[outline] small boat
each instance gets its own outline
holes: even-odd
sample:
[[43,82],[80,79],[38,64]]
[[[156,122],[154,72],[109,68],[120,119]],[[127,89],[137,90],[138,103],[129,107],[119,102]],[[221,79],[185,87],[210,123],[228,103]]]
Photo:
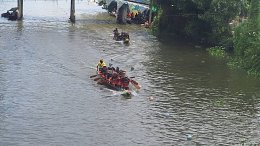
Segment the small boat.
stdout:
[[15,8],[12,8],[5,13],[2,13],[1,16],[2,17],[8,18],[8,20],[17,20],[18,16],[18,7],[13,7]]
[[[113,80],[110,78],[108,79],[106,75],[100,71],[97,71],[97,75],[94,77],[98,77],[93,80],[100,82],[99,83],[103,85],[104,85],[113,90],[118,91],[122,91],[121,94],[122,95],[126,97],[128,97],[132,95],[132,92],[129,86],[129,83],[133,84],[136,89],[140,89],[141,87],[137,82],[128,77],[125,77],[125,75],[121,75],[123,76],[119,78],[121,79],[118,79]],[[117,80],[121,80],[119,81]],[[118,83],[120,82],[120,84]]]
[[129,44],[130,40],[129,34],[125,32],[117,33],[114,32],[114,36],[113,39],[115,39],[117,41],[123,42],[125,44]]
[[116,42],[121,43],[127,45],[129,44],[129,39],[125,39],[123,40],[116,40]]
[[128,44],[130,40],[128,39],[130,38],[125,38],[124,40],[123,38],[123,43]]

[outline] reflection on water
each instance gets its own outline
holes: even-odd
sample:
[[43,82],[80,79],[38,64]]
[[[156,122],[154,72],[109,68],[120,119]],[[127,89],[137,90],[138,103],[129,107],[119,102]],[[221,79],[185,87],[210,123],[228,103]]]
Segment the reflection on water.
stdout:
[[[76,1],[76,24],[68,23],[70,1],[24,1],[24,21],[10,21],[0,18],[0,112],[0,145],[116,145],[233,145],[242,143],[251,144],[259,144],[260,128],[259,99],[260,80],[246,75],[243,71],[227,69],[224,61],[208,56],[204,49],[194,49],[193,45],[186,42],[161,41],[149,34],[147,30],[136,25],[115,25],[115,18],[110,16],[103,10],[93,3],[86,1]],[[142,85],[142,90],[136,92],[132,99],[126,99],[96,83],[88,77],[95,74],[95,65],[100,58],[104,58],[105,61],[126,70],[137,81]],[[121,31],[129,32],[131,38],[129,46],[114,42],[112,31],[116,26]],[[16,1],[1,1],[0,10],[2,12],[16,5]]]

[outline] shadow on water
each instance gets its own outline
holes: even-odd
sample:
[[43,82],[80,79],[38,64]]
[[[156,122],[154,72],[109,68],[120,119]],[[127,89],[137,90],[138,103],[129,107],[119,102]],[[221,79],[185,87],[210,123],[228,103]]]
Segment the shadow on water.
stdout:
[[16,25],[17,23],[17,30],[18,32],[22,32],[24,27],[23,25],[23,21],[21,20],[22,21],[17,21]]

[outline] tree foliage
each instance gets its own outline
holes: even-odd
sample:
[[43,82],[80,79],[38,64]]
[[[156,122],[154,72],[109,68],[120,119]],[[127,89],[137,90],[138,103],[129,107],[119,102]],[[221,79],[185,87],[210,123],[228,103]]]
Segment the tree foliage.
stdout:
[[251,5],[249,13],[249,16],[248,20],[241,25],[235,30],[234,41],[235,53],[235,57],[232,63],[236,63],[236,66],[240,66],[240,67],[244,68],[250,72],[256,72],[260,73],[260,1],[258,0],[251,0]]
[[[224,47],[225,50],[234,48],[234,56],[231,64],[245,69],[250,72],[257,72],[260,76],[260,0],[157,0],[157,3],[162,10],[155,24],[157,34],[172,33],[179,37],[185,37],[202,43],[206,43],[215,46],[219,46],[222,48],[214,47],[209,50],[212,54],[222,54]],[[231,22],[236,25],[230,25]]]
[[229,45],[230,42],[232,42],[232,36],[231,29],[229,23],[237,16],[242,15],[246,15],[246,11],[248,3],[247,0],[159,0],[159,4],[163,10],[163,12],[159,26],[160,32],[171,32],[181,36],[190,38],[194,40],[199,41],[203,43],[207,43],[219,45]]

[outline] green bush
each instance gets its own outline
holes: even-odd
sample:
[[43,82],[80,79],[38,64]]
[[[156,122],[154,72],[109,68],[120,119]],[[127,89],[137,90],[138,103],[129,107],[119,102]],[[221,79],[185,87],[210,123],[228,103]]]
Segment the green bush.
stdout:
[[160,21],[163,11],[164,10],[160,9],[159,8],[157,16],[154,17],[154,22],[153,20],[151,30],[154,35],[157,36],[160,34],[160,28],[159,30],[160,25]]
[[260,74],[260,13],[260,2],[256,0],[252,0],[251,7],[250,16],[248,20],[240,25],[240,26],[236,28],[234,36],[234,51],[235,53],[233,59],[228,63],[232,66],[236,66],[244,69],[249,72],[247,73],[254,74]]
[[210,55],[221,58],[225,58],[227,56],[225,50],[225,48],[221,46],[216,46],[214,47],[208,48],[207,51],[208,51]]

